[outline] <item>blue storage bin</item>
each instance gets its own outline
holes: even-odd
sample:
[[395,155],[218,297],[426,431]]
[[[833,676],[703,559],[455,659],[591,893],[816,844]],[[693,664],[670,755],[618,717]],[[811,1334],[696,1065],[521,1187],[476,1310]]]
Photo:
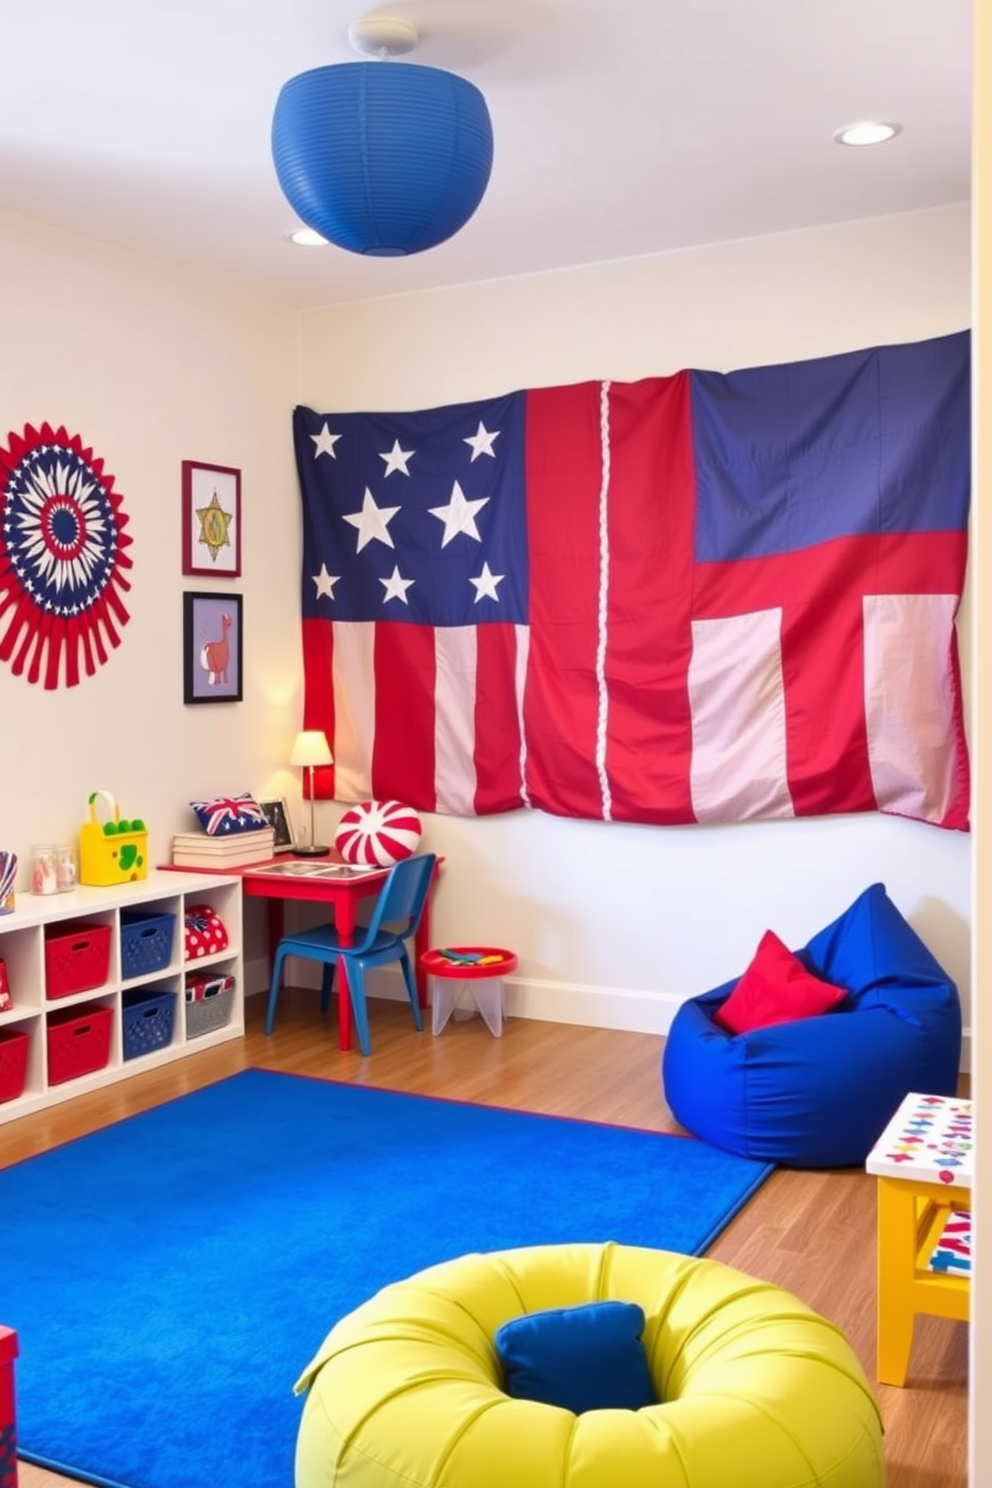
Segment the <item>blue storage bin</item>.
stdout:
[[136,988],[122,995],[122,1009],[123,1059],[129,1060],[168,1046],[172,1039],[176,994],[170,991],[162,993],[146,988]]
[[163,970],[168,966],[171,958],[176,915],[167,913],[153,914],[139,910],[122,910],[120,917],[121,975],[125,980]]

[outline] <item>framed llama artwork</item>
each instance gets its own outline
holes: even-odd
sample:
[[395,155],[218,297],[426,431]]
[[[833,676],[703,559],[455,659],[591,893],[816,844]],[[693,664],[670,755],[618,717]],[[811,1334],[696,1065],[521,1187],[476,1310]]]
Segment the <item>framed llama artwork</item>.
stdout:
[[187,592],[183,596],[183,633],[184,703],[191,704],[242,701],[243,612],[242,596],[238,594]]
[[235,468],[186,460],[182,462],[182,571],[184,575],[233,578],[241,575],[241,471]]

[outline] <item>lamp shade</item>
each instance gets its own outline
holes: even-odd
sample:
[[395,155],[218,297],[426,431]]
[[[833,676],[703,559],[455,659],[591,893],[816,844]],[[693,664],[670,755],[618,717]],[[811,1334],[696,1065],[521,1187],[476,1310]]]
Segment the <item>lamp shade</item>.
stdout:
[[295,739],[290,758],[290,765],[299,767],[331,765],[334,760],[325,734],[321,731],[301,731]]
[[459,231],[476,210],[486,190],[492,166],[493,138],[489,113],[481,92],[469,81],[443,70],[414,64],[379,61],[337,64],[310,70],[289,80],[279,92],[272,125],[272,153],[281,189],[302,221],[329,241],[349,251],[370,256],[404,256],[434,247]]

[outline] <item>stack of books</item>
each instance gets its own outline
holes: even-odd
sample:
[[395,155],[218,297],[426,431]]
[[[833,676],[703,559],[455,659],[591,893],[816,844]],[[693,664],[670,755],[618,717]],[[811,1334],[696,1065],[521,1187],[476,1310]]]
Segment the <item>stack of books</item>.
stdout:
[[213,837],[202,831],[176,834],[173,838],[172,866],[189,867],[211,867],[220,870],[267,861],[274,856],[274,829],[266,827],[251,831]]

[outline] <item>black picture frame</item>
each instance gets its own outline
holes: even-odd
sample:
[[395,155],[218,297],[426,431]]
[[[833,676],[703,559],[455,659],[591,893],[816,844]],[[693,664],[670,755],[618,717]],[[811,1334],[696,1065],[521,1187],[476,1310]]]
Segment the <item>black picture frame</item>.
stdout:
[[243,696],[243,597],[238,594],[187,591],[183,596],[183,645],[184,703],[191,705],[241,701]]
[[258,803],[266,818],[275,831],[274,850],[276,854],[293,850],[295,844],[288,811],[286,799],[259,799]]

